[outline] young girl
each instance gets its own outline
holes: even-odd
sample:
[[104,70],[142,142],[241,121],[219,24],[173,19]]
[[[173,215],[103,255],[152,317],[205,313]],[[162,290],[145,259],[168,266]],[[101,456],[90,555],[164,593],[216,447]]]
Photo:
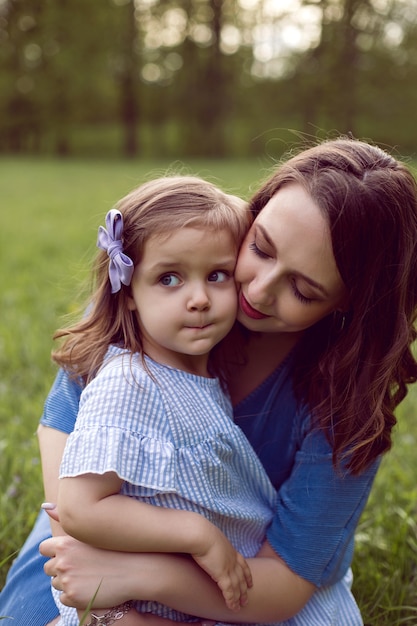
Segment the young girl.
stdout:
[[[238,550],[247,558],[257,555],[273,512],[276,492],[240,428],[234,424],[231,405],[215,375],[215,358],[209,356],[211,349],[231,330],[236,318],[237,292],[233,276],[238,250],[249,225],[249,213],[243,200],[225,194],[209,183],[194,177],[166,177],[144,184],[119,202],[106,216],[106,229],[100,226],[98,244],[103,250],[98,259],[91,310],[83,321],[55,335],[65,340],[53,358],[74,377],[80,377],[88,383],[82,395],[76,426],[68,441],[61,466],[58,510],[63,530],[86,543],[111,550],[146,552],[172,552],[189,554],[217,582],[230,609],[238,609],[251,583],[250,570]],[[136,610],[184,620],[196,620],[154,602],[137,603]],[[129,611],[130,603],[111,610],[107,618]]]

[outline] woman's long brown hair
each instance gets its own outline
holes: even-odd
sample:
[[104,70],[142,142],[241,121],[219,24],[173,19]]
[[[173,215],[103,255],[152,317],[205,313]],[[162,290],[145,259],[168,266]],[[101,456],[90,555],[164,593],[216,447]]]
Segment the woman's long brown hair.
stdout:
[[251,211],[255,217],[279,188],[288,183],[300,183],[321,209],[329,224],[336,263],[349,295],[349,304],[344,315],[335,313],[322,320],[307,331],[299,347],[301,354],[295,376],[295,387],[298,398],[308,402],[316,425],[324,430],[333,447],[333,460],[336,467],[342,463],[353,474],[358,474],[391,446],[392,429],[396,422],[394,410],[407,394],[407,385],[417,380],[417,364],[411,349],[416,336],[417,290],[417,187],[414,177],[405,165],[377,147],[359,141],[341,138],[329,141],[304,151],[283,164],[262,187],[251,202]]

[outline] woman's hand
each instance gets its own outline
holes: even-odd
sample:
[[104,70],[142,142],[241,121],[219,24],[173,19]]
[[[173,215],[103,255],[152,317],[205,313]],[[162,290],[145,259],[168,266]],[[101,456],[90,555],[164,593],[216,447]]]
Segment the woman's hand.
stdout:
[[[61,600],[63,604],[81,609],[85,608],[97,592],[93,605],[95,608],[118,605],[133,598],[138,599],[137,588],[141,582],[142,599],[154,599],[155,590],[152,585],[152,580],[158,580],[156,571],[158,560],[158,555],[152,555],[152,560],[145,555],[139,555],[101,550],[84,544],[69,536],[60,536],[45,540],[40,545],[40,553],[50,559],[44,566],[45,573],[53,578],[52,585],[57,589],[62,591]],[[142,567],[144,573],[138,582],[138,571],[135,577],[126,575],[133,566],[134,568],[139,556],[143,556]],[[129,581],[135,579],[135,588],[129,588]],[[146,576],[146,566],[151,569]]]

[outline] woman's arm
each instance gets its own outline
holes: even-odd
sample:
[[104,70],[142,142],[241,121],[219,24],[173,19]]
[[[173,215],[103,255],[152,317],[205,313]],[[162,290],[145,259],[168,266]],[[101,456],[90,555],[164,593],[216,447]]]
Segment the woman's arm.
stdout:
[[[38,442],[40,451],[43,479],[45,499],[49,502],[53,503],[57,502],[59,483],[58,479],[61,460],[68,436],[67,434],[56,429],[39,424],[37,431]],[[53,536],[65,534],[59,522],[50,517],[51,528]]]
[[94,474],[86,474],[75,477],[61,479],[58,498],[58,510],[62,526],[67,533],[84,543],[109,550],[136,552],[172,552],[189,554],[217,584],[221,590],[227,605],[232,610],[236,610],[247,601],[247,590],[251,583],[251,575],[250,570],[243,556],[237,552],[222,532],[204,517],[194,512],[153,506],[126,496],[119,494],[123,481],[113,471],[102,475]]
[[188,557],[177,555],[120,553],[99,550],[81,543],[70,537],[59,537],[44,541],[40,547],[42,554],[50,558],[45,567],[46,574],[54,577],[53,583],[56,588],[64,591],[61,601],[71,606],[85,607],[100,585],[95,605],[106,604],[117,605],[129,599],[151,599],[168,605],[175,609],[216,621],[261,623],[268,621],[282,621],[289,618],[302,609],[314,592],[315,587],[292,572],[266,543],[257,558],[248,560],[252,572],[254,586],[248,591],[249,603],[238,612],[231,612],[225,605],[219,589],[201,569]]
[[[231,613],[222,604],[218,591],[211,583],[198,572],[193,571],[194,564],[190,561],[181,565],[181,572],[174,585],[169,580],[167,585],[159,590],[157,596],[159,601],[181,611],[185,610],[192,614],[224,622],[242,622],[255,623],[284,621],[291,618],[303,608],[315,591],[315,586],[293,573],[279,557],[273,551],[269,544],[265,543],[257,557],[248,561],[251,568],[253,579],[253,586],[248,592],[248,603],[237,613]],[[178,581],[181,576],[181,585]]]

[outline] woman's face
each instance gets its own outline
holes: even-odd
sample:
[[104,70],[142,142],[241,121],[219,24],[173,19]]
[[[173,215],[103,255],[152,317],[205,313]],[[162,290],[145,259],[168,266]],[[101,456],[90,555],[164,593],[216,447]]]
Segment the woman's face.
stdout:
[[333,311],[345,309],[347,304],[346,290],[337,268],[333,253],[329,228],[326,220],[319,208],[302,186],[292,182],[281,188],[265,206],[255,220],[242,245],[234,277],[240,285],[238,320],[248,329],[260,332],[299,332],[309,327]]

